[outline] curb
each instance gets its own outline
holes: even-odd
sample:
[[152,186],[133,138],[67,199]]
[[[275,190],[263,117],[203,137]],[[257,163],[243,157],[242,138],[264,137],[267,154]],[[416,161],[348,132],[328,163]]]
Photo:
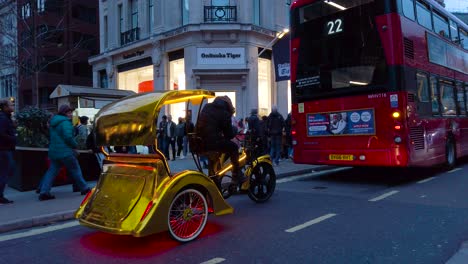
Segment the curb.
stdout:
[[25,219],[21,219],[0,224],[0,233],[3,233],[16,230],[23,229],[40,226],[51,224],[51,223],[64,221],[74,219],[74,215],[76,210],[67,210],[67,211],[37,216],[31,218]]
[[[52,224],[52,223],[66,221],[75,219],[74,215],[77,209],[54,213],[36,216],[31,218],[21,219],[0,224],[0,234],[12,231],[24,229]],[[324,171],[329,170],[336,168],[336,166],[332,166],[324,165],[326,166],[321,166],[311,169],[302,169],[294,171],[280,173],[277,175],[277,179],[291,176],[311,173]]]

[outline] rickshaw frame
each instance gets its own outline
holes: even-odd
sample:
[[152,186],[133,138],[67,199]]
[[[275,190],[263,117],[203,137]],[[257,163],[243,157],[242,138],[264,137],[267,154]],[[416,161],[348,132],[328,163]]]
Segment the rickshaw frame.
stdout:
[[155,154],[125,154],[111,153],[104,151],[104,146],[115,146],[152,145],[157,146],[157,120],[162,107],[167,105],[189,101],[194,105],[201,105],[205,100],[216,97],[214,92],[205,90],[187,90],[173,91],[157,91],[129,96],[114,102],[102,108],[96,116],[94,126],[95,141],[105,156],[102,172],[97,184],[85,198],[74,215],[82,225],[110,233],[128,235],[140,237],[161,232],[168,230],[168,214],[171,204],[178,194],[190,188],[196,190],[205,196],[208,204],[208,212],[218,216],[233,213],[233,208],[227,204],[215,183],[205,173],[194,170],[185,170],[180,172],[172,173],[163,153],[155,147]]

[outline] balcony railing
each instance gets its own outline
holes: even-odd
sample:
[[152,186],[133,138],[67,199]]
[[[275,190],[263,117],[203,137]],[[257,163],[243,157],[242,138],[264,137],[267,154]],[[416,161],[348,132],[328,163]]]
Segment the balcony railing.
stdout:
[[236,22],[237,20],[237,10],[236,6],[204,6],[204,21],[207,22]]
[[123,45],[136,41],[140,39],[140,28],[135,28],[121,33],[121,45]]

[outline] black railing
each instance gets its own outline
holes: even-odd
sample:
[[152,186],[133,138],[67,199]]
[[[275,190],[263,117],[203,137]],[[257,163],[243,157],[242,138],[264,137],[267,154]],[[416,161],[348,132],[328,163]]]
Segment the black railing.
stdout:
[[204,6],[204,21],[207,22],[236,22],[237,20],[237,10],[236,6]]
[[135,28],[121,33],[121,45],[123,45],[136,41],[140,39],[140,28]]

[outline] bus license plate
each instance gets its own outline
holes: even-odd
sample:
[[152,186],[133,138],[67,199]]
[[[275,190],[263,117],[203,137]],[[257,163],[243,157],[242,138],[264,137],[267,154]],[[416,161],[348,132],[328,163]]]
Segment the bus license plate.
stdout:
[[329,160],[347,161],[351,161],[354,160],[354,156],[353,155],[339,154],[330,154],[329,156]]

